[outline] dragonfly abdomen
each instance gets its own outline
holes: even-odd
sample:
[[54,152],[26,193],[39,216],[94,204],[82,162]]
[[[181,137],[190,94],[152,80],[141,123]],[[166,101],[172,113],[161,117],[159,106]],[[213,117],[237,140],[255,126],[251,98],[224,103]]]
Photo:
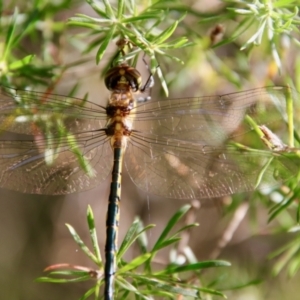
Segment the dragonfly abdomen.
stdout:
[[116,147],[114,150],[114,162],[112,174],[112,179],[109,198],[109,202],[106,223],[106,236],[107,238],[105,248],[105,299],[113,300],[113,284],[116,267],[117,238],[118,232],[120,212],[120,207],[119,207],[121,196],[121,187],[122,165],[123,154],[124,150],[121,148]]

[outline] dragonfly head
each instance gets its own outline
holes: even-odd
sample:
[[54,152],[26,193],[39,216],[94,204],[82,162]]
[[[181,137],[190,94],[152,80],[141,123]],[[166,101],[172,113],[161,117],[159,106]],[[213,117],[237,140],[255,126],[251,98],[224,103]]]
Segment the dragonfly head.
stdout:
[[131,91],[135,92],[139,90],[141,88],[142,80],[141,75],[135,68],[131,67],[124,63],[110,69],[106,74],[105,77],[105,84],[109,91]]

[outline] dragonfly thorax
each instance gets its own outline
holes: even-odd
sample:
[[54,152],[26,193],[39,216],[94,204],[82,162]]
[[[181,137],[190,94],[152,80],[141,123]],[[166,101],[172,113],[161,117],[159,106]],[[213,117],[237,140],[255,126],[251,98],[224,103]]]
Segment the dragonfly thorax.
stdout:
[[132,130],[132,125],[131,120],[128,119],[128,115],[124,115],[121,108],[116,108],[115,111],[115,115],[112,117],[108,119],[108,122],[106,127],[105,132],[108,137],[110,137],[111,142],[111,146],[114,148],[123,148],[125,149],[127,145],[127,140],[130,135],[131,135]]
[[141,77],[138,71],[125,64],[113,68],[106,74],[105,83],[108,89],[112,91],[106,110],[108,120],[105,132],[108,137],[110,137],[112,148],[126,148],[128,138],[131,134],[132,128],[132,123],[129,115],[134,106],[135,100],[132,94],[140,88]]

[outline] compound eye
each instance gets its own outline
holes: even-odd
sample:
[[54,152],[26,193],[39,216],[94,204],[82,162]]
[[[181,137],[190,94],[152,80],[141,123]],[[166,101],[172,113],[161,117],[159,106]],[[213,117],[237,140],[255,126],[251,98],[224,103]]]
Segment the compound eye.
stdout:
[[142,82],[142,78],[140,72],[135,69],[136,68],[128,67],[126,70],[126,77],[133,91],[137,91],[141,88]]
[[123,90],[121,89],[131,88],[134,92],[140,89],[142,81],[140,73],[134,68],[124,64],[119,66],[114,67],[108,71],[105,77],[105,84],[107,88],[111,91],[118,89]]
[[108,90],[112,91],[115,90],[118,82],[120,80],[119,67],[115,67],[111,69],[106,73],[104,81],[106,86]]

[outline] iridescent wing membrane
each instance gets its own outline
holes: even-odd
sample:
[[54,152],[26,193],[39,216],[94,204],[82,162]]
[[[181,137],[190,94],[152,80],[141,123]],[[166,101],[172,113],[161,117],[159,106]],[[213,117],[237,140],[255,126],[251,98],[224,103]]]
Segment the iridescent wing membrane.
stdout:
[[56,195],[77,192],[91,188],[106,178],[111,170],[113,162],[111,148],[105,134],[101,129],[105,127],[106,117],[105,108],[84,100],[57,95],[47,95],[40,92],[16,90],[8,88],[2,88],[0,96],[0,129],[1,133],[0,152],[0,187],[27,193]]
[[[219,96],[179,99],[148,102],[137,107],[135,125],[136,131],[131,139],[130,149],[126,154],[126,166],[132,179],[136,185],[147,192],[173,198],[190,199],[208,198],[231,194],[255,189],[262,175],[265,181],[272,185],[285,180],[298,173],[300,164],[299,155],[285,152],[272,151],[266,147],[261,139],[247,120],[251,117],[259,125],[265,125],[276,132],[286,128],[286,98],[292,91],[286,87],[267,87]],[[295,100],[299,95],[294,91],[292,96]],[[250,148],[243,147],[240,143]]]
[[[251,190],[255,188],[262,171],[269,164],[264,173],[265,180],[272,184],[278,179],[284,180],[297,173],[299,169],[290,155],[268,149],[244,118],[248,115],[260,125],[265,125],[273,131],[281,130],[285,117],[286,95],[291,91],[286,87],[270,87],[219,96],[178,99],[152,100],[137,104],[128,117],[133,120],[133,132],[129,138],[125,158],[125,164],[131,178],[138,187],[149,193],[169,197],[188,199],[213,197]],[[2,134],[0,140],[0,187],[28,193],[47,194],[64,194],[82,191],[93,187],[107,177],[111,170],[113,162],[113,156],[109,140],[105,133],[105,129],[107,117],[105,108],[88,101],[59,95],[46,95],[42,93],[2,88],[0,94],[0,130]],[[252,149],[242,147],[237,143],[242,143]],[[293,97],[299,97],[296,92]]]

